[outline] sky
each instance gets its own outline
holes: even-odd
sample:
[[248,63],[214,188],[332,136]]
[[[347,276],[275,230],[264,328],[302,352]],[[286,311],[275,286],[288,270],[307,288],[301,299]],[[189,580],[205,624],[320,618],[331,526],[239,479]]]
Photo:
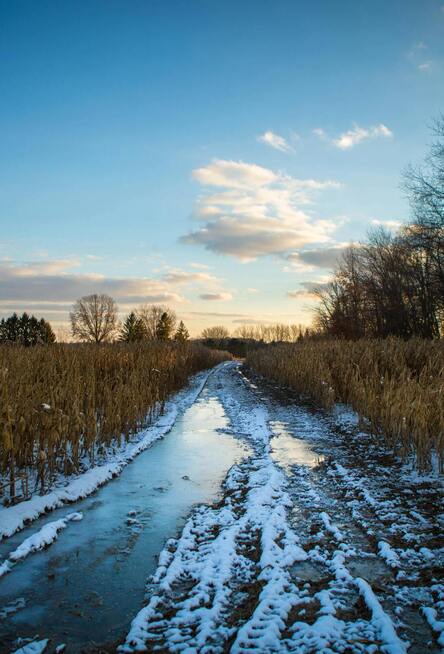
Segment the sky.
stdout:
[[122,316],[141,303],[166,303],[183,318],[193,336],[209,325],[222,324],[232,331],[243,324],[279,322],[310,324],[314,302],[312,287],[327,281],[338,256],[349,243],[361,240],[378,224],[394,230],[409,218],[409,207],[400,185],[405,165],[421,161],[431,140],[430,125],[444,109],[444,0],[363,1],[233,0],[126,0],[50,1],[0,0],[0,317],[25,310],[48,319],[57,327],[67,323],[70,307],[77,298],[92,293],[108,293],[116,299]]

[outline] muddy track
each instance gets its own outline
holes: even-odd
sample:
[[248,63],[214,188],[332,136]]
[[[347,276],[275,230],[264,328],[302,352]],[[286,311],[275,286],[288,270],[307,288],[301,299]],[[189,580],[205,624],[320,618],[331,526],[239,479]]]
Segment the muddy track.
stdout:
[[369,436],[360,432],[355,421],[345,415],[330,416],[315,410],[234,365],[221,371],[209,384],[226,411],[233,434],[248,440],[255,453],[248,459],[232,468],[225,482],[223,500],[216,505],[199,507],[192,515],[179,539],[169,541],[148,587],[147,604],[137,616],[120,651],[191,652],[213,653],[224,652],[385,652],[389,654],[443,651],[442,616],[444,607],[442,521],[439,509],[442,504],[441,486],[433,479],[417,478],[375,445]]

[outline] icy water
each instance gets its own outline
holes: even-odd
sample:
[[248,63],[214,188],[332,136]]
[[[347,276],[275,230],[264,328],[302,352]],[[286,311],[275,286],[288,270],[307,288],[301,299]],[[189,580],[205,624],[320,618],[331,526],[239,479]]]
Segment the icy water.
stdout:
[[[121,475],[85,500],[52,512],[0,545],[2,558],[45,524],[60,518],[73,511],[82,511],[84,520],[70,523],[48,550],[31,555],[0,580],[0,652],[11,651],[11,643],[17,636],[51,638],[51,649],[61,643],[68,643],[67,652],[93,651],[97,645],[110,646],[126,634],[131,620],[143,604],[147,576],[155,570],[158,555],[166,540],[177,535],[193,505],[212,501],[218,496],[220,485],[229,468],[247,454],[246,445],[221,431],[228,425],[221,404],[205,389],[199,400],[180,417],[169,434],[140,455],[122,471]],[[13,607],[18,600],[19,611],[5,615],[4,607]]]
[[271,455],[274,461],[280,465],[287,473],[291,472],[291,466],[295,464],[304,465],[310,467],[317,466],[323,460],[323,456],[316,453],[305,440],[294,435],[288,430],[286,424],[281,421],[270,421],[273,436],[270,442],[271,448]]

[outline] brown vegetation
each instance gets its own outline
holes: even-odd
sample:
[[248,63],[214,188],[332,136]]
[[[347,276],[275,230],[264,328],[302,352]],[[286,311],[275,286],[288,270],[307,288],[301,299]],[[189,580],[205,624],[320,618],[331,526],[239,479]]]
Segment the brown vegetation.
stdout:
[[[189,375],[227,359],[229,355],[189,343],[141,342],[130,344],[89,345],[59,345],[30,348],[11,346],[0,347],[0,468],[2,479],[1,492],[7,491],[12,500],[18,496],[27,497],[38,487],[43,492],[60,472],[67,474],[80,471],[83,465],[93,465],[105,447],[118,445],[149,423],[162,409],[167,395],[186,385]],[[35,480],[33,489],[30,483],[31,478]]]
[[265,376],[309,396],[324,407],[329,409],[337,400],[351,405],[363,419],[367,419],[369,427],[382,444],[395,449],[404,458],[414,452],[419,469],[430,468],[432,454],[437,453],[440,469],[444,469],[444,342],[413,339],[406,341],[394,337],[383,340],[360,339],[356,341],[334,340],[305,340],[296,344],[278,344],[250,352],[247,358],[247,364]]

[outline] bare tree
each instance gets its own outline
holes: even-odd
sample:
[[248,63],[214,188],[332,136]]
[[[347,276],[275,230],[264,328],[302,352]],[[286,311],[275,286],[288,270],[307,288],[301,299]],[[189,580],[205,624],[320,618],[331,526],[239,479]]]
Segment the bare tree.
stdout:
[[235,337],[240,338],[252,340],[258,340],[258,332],[257,327],[258,326],[254,325],[243,324],[236,328],[234,333]]
[[72,338],[71,330],[68,326],[63,324],[58,326],[54,329],[56,336],[57,342],[60,343],[66,343],[71,342]]
[[404,181],[403,186],[409,200],[413,215],[413,221],[410,227],[411,231],[411,241],[419,250],[426,251],[432,265],[431,277],[440,305],[441,312],[444,312],[444,113],[433,123],[432,132],[435,139],[431,146],[422,166],[418,167],[409,166],[404,173]]
[[114,299],[105,294],[98,295],[93,293],[92,295],[85,296],[76,301],[70,314],[72,336],[83,341],[99,343],[110,341],[116,333],[118,325],[117,316],[118,309]]
[[162,305],[142,305],[137,311],[137,315],[143,322],[146,334],[146,338],[149,340],[155,340],[158,338],[159,330],[159,324],[164,314],[167,314],[168,322],[171,328],[171,332],[174,331],[177,321],[177,317],[174,311],[167,307]]
[[298,340],[304,332],[304,328],[300,325],[294,324],[289,324],[289,325],[277,323],[268,325],[261,324],[251,325],[242,325],[235,330],[235,337],[252,340],[268,342],[279,341],[283,341],[294,342]]
[[203,330],[201,335],[203,339],[221,340],[229,337],[230,335],[228,330],[226,327],[218,325],[219,326],[208,327]]

